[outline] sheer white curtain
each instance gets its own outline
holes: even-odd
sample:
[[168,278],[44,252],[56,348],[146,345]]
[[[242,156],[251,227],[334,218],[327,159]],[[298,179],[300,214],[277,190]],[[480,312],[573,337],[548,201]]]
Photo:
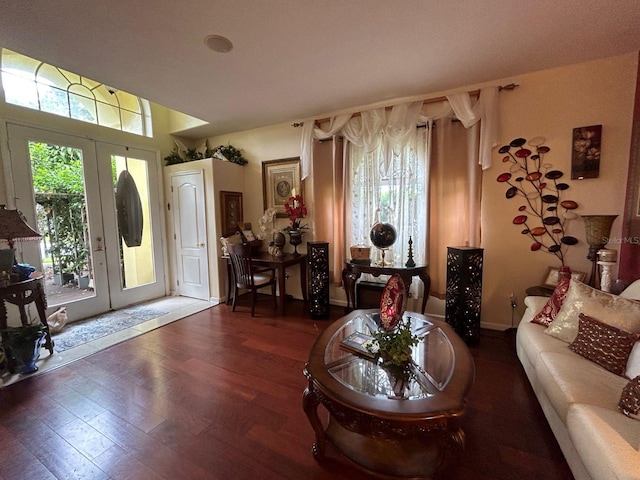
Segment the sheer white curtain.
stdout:
[[[479,99],[474,103],[468,93],[449,95],[446,101],[436,104],[413,102],[394,106],[390,109],[379,108],[361,112],[360,116],[348,114],[333,117],[326,129],[318,128],[312,120],[304,123],[301,144],[302,178],[310,174],[313,161],[313,138],[328,138],[339,133],[346,139],[345,148],[348,167],[343,179],[346,193],[343,200],[344,220],[344,244],[334,246],[343,250],[348,258],[348,247],[353,244],[370,244],[369,231],[375,220],[387,221],[395,226],[399,235],[392,251],[393,259],[404,264],[407,260],[409,235],[413,243],[413,257],[417,264],[428,263],[435,292],[444,293],[445,274],[446,246],[467,245],[480,246],[480,168],[485,169],[491,165],[491,148],[497,144],[498,120],[498,87],[482,89]],[[439,126],[438,142],[434,142],[432,125],[439,119],[445,119]],[[450,128],[454,115],[462,123]],[[415,281],[411,292],[417,297],[416,285]],[[420,123],[426,124],[427,128],[415,128]]]

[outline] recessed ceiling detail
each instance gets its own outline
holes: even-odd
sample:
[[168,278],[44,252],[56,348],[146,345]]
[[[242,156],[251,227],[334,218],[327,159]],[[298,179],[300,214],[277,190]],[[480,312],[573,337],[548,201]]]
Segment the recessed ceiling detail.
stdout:
[[219,53],[228,53],[233,49],[233,45],[231,41],[227,38],[220,35],[212,34],[205,37],[204,42],[207,47],[213,51]]

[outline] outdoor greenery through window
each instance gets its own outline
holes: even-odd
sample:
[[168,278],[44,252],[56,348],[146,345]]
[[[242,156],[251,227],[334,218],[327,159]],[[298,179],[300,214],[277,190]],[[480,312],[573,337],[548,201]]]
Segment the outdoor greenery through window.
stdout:
[[31,160],[38,229],[42,234],[41,245],[44,269],[54,274],[54,284],[64,285],[76,278],[88,278],[91,269],[90,261],[85,200],[84,177],[81,151],[74,148],[43,143],[30,142],[29,149]]
[[136,96],[120,91],[101,83],[25,56],[7,49],[2,49],[2,60],[0,70],[5,102],[119,130],[140,135],[152,136],[148,102]]

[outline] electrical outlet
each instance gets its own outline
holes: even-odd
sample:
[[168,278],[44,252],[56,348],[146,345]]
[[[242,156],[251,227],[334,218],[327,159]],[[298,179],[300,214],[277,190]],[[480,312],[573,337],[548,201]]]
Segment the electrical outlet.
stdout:
[[516,308],[518,304],[517,303],[517,299],[516,295],[512,292],[510,296],[510,299],[511,307],[515,309]]

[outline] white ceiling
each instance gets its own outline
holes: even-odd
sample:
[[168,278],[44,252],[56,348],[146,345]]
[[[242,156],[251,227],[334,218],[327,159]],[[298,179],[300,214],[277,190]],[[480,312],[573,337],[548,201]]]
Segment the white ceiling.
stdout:
[[[392,99],[439,92],[547,68],[586,61],[640,50],[640,1],[636,0],[169,0],[51,0],[29,1],[0,0],[0,45],[33,57],[209,122],[209,126],[190,132],[190,136],[204,137],[317,116]],[[233,51],[227,54],[214,53],[204,46],[204,37],[209,34],[226,35],[234,44]]]

